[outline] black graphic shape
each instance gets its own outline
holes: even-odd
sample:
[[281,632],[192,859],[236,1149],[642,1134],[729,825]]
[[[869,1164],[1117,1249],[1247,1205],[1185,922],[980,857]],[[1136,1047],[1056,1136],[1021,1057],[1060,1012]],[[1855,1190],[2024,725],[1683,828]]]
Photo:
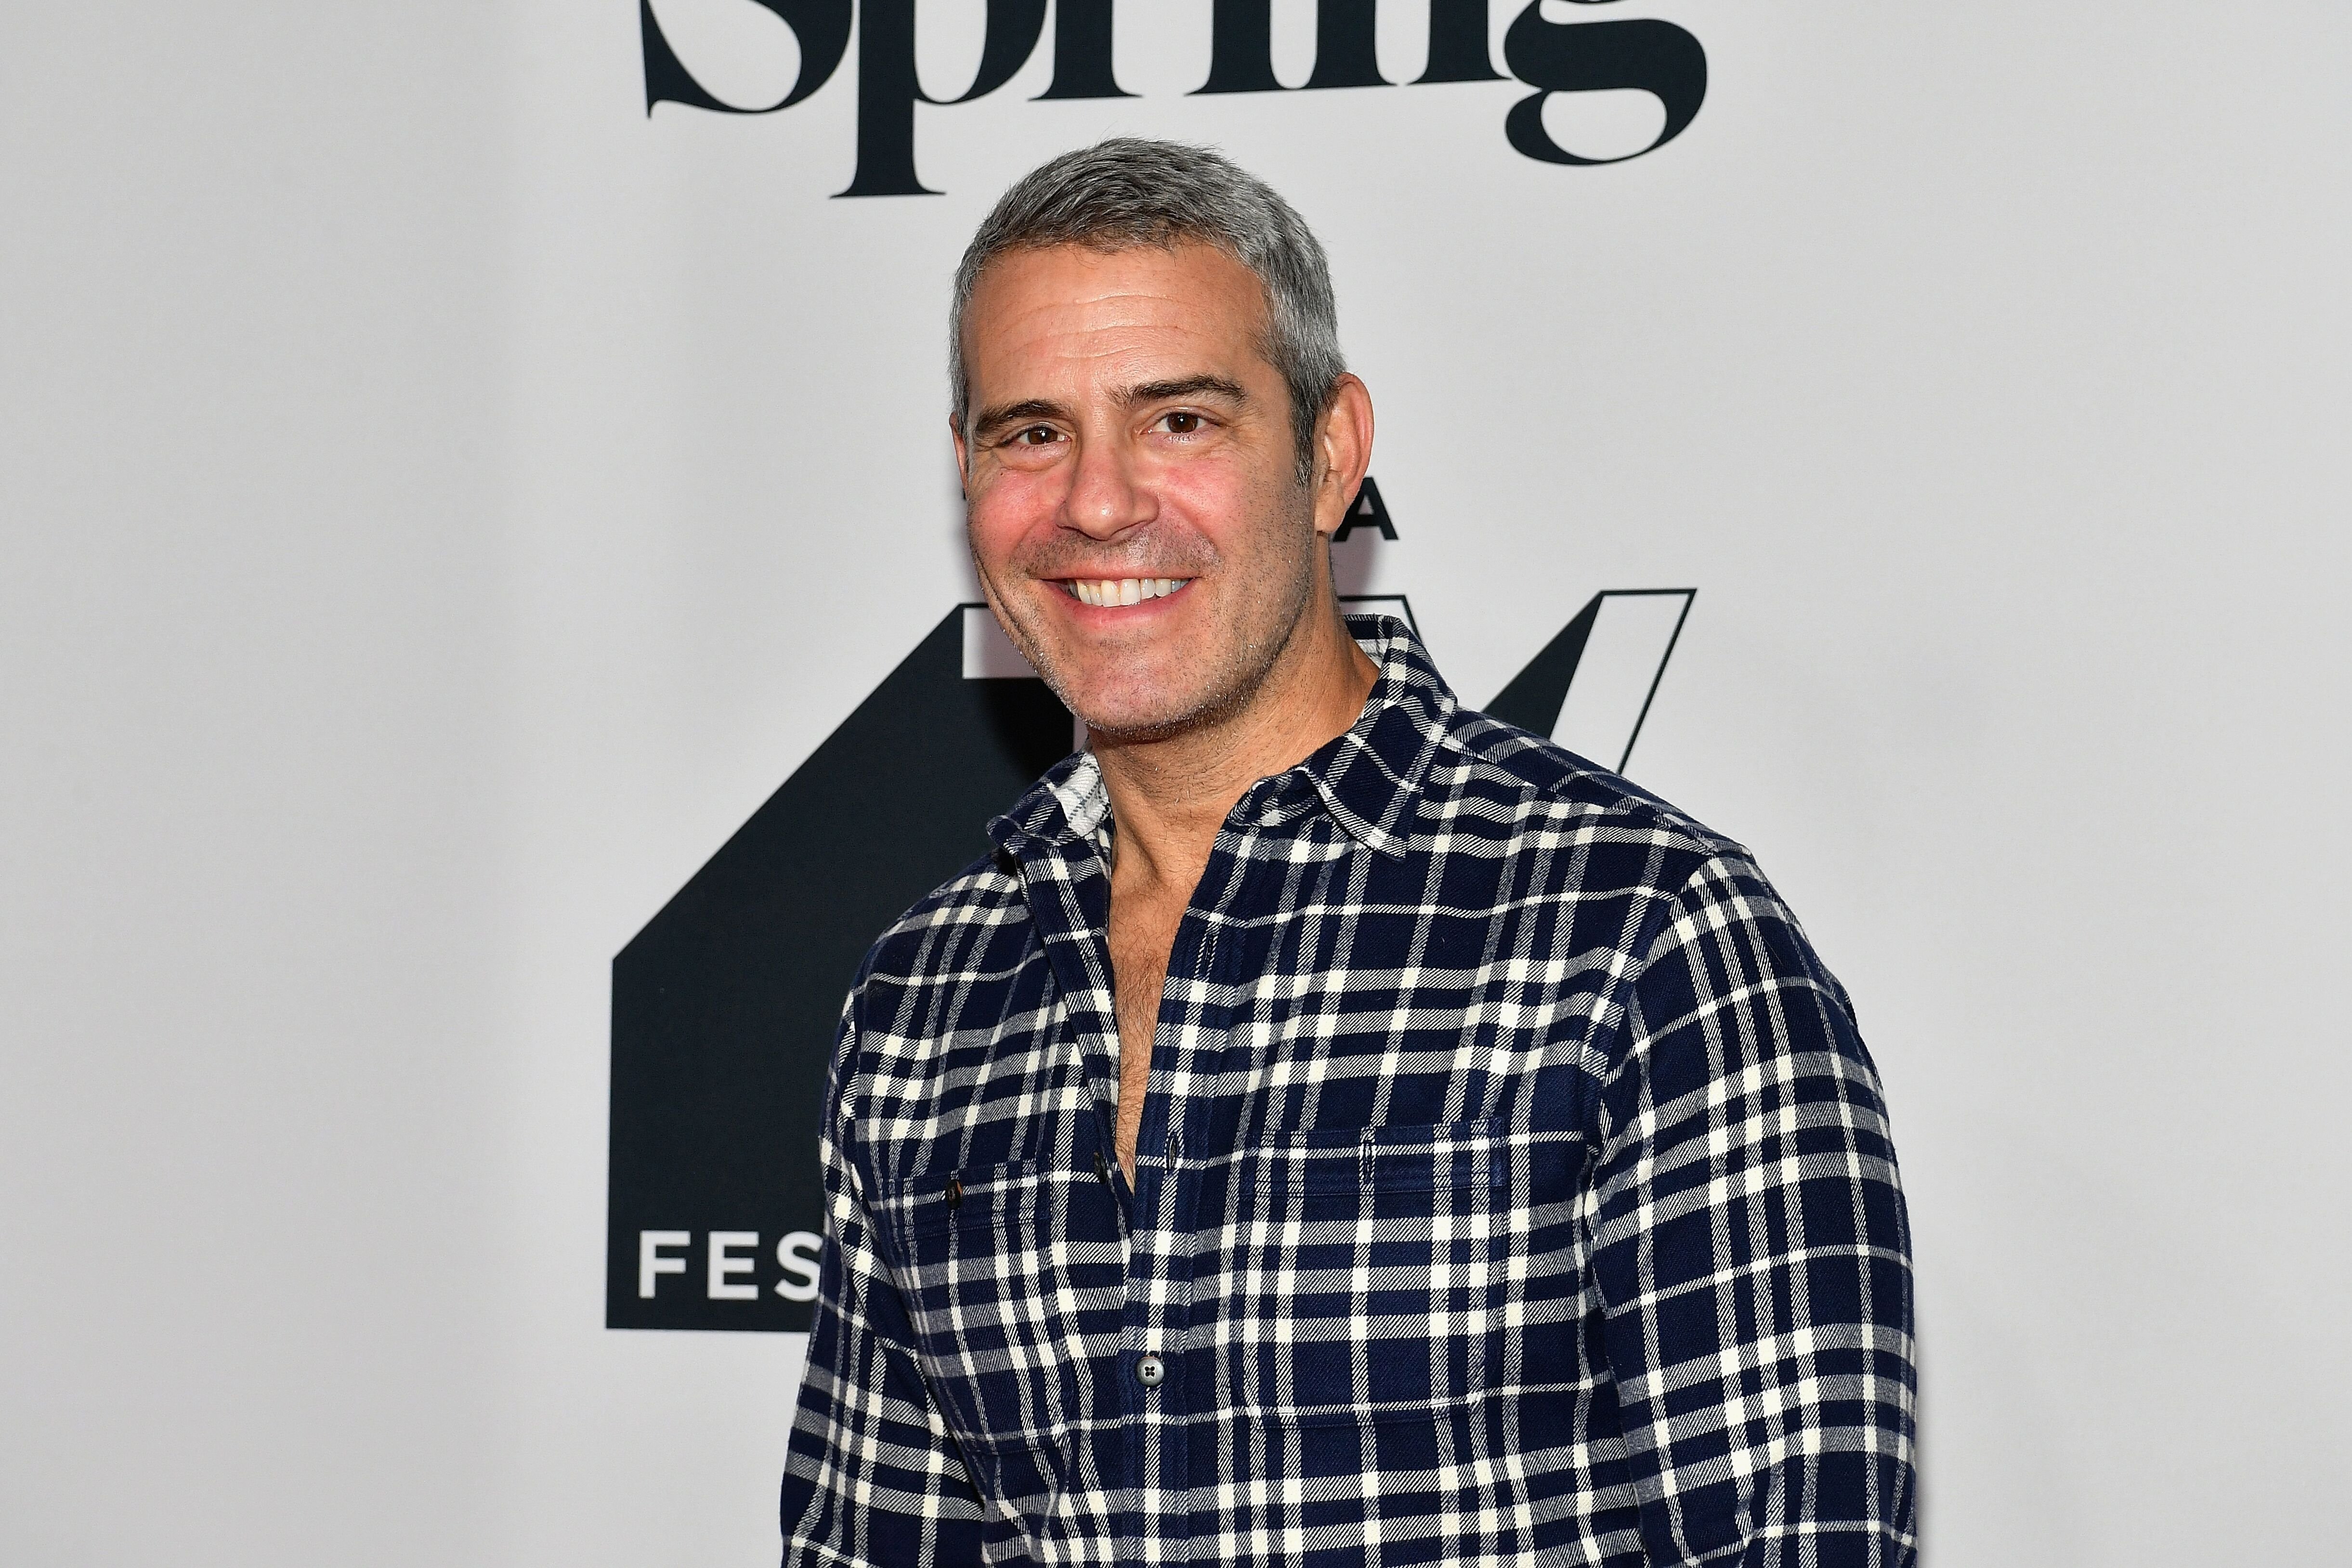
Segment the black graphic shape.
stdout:
[[1375,529],[1384,540],[1395,541],[1398,536],[1375,480],[1367,475],[1348,511],[1344,521],[1332,536],[1333,542],[1345,542],[1360,526]]
[[[613,1328],[805,1330],[811,1308],[777,1291],[798,1283],[775,1257],[783,1236],[824,1231],[816,1124],[839,1010],[867,945],[901,911],[987,848],[983,826],[1070,748],[1071,716],[1039,679],[965,679],[962,607],[950,614],[631,942],[614,963],[606,1323]],[[758,1237],[739,1246],[749,1273],[712,1275],[705,1253],[710,1230],[731,1228]],[[687,1233],[667,1251],[685,1270],[641,1278],[641,1234],[651,1229]],[[756,1283],[755,1299],[712,1298],[712,1289]]]
[[1628,733],[1623,750],[1614,765],[1614,770],[1622,775],[1628,766],[1632,752],[1656,697],[1657,691],[1695,600],[1696,589],[1647,591],[1657,593],[1681,593],[1684,601],[1665,646],[1649,682],[1632,729]]
[[726,104],[706,90],[678,59],[661,29],[648,0],[640,0],[641,35],[647,115],[657,102],[673,101],[718,112],[740,114],[768,114],[804,100],[828,80],[846,51],[853,13],[852,0],[753,0],[782,18],[795,35],[802,59],[793,87],[777,103],[754,110]]
[[1549,736],[1556,727],[1568,691],[1601,605],[1601,595],[1596,595],[1486,708],[1487,714],[1536,734]]
[[1608,590],[1596,595],[1484,710],[1487,714],[1539,735],[1555,735],[1569,695],[1606,601],[1679,596],[1683,601],[1654,668],[1649,668],[1642,700],[1620,750],[1612,744],[1605,748],[1617,753],[1613,759],[1604,754],[1593,757],[1622,773],[1625,769],[1696,597],[1696,589]]

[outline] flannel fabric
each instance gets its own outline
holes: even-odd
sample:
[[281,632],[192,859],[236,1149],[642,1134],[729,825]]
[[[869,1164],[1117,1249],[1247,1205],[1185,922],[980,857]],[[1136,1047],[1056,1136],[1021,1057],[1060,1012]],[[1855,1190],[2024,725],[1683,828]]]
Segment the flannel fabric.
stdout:
[[1403,625],[1359,619],[1350,627],[1382,671],[1359,723],[1300,765],[1255,784],[1229,814],[1171,953],[1131,1187],[1112,1154],[1118,1043],[1106,933],[1111,823],[1098,770],[1084,752],[1061,763],[991,830],[997,849],[912,910],[874,946],[845,1010],[823,1127],[830,1211],[819,1308],[781,1503],[787,1563],[907,1568],[983,1563],[1468,1563],[1898,1565],[1914,1561],[1914,1370],[1907,1224],[1879,1089],[1845,994],[1746,852],[1603,769],[1458,705]]

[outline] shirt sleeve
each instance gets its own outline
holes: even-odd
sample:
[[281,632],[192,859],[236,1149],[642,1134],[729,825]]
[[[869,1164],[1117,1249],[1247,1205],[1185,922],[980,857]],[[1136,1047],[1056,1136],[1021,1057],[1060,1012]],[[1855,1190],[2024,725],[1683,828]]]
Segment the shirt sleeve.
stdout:
[[1769,885],[1745,858],[1717,856],[1682,889],[1630,985],[1622,1043],[1597,1099],[1592,1254],[1647,1560],[1653,1564],[1904,1568],[1916,1561],[1912,1288],[1907,1221],[1879,1084],[1844,994]]
[[815,1314],[780,1503],[784,1568],[958,1568],[981,1563],[982,1507],[914,1358],[909,1321],[887,1261],[875,1243],[859,1172],[845,1145],[850,1134],[841,1118],[842,1083],[855,1060],[855,1009],[845,1018],[835,1085],[819,1138],[828,1210]]

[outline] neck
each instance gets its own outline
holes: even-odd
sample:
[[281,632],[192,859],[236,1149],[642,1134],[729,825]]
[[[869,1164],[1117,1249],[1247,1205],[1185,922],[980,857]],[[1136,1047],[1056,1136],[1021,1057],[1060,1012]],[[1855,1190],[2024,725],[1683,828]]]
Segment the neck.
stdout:
[[1327,588],[1256,691],[1234,710],[1172,735],[1144,740],[1097,735],[1091,740],[1117,824],[1117,869],[1120,879],[1177,884],[1189,893],[1204,869],[1217,833],[1235,803],[1255,781],[1290,768],[1354,725],[1378,677],[1378,669],[1350,637]]

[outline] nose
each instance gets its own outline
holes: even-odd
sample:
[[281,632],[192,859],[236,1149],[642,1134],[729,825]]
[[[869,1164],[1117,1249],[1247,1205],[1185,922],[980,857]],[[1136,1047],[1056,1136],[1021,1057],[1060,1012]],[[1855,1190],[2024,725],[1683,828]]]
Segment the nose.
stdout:
[[1061,507],[1063,524],[1098,541],[1108,542],[1157,516],[1156,497],[1139,482],[1129,453],[1114,442],[1089,440],[1081,442],[1070,484]]

